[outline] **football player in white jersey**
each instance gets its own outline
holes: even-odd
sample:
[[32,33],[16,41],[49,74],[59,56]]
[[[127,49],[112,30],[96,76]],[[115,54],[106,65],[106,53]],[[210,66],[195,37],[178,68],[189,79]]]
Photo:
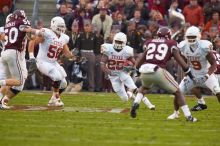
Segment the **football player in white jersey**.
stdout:
[[[212,52],[212,47],[213,47],[211,42],[206,40],[200,40],[200,36],[201,36],[199,28],[198,28],[194,26],[190,26],[186,31],[185,36],[185,40],[179,43],[178,46],[183,56],[186,59],[190,66],[191,71],[195,78],[195,82],[187,76],[183,78],[179,86],[180,90],[184,93],[190,92],[194,87],[203,87],[208,88],[217,96],[219,103],[220,101],[220,89],[219,85],[218,80],[214,73],[216,69],[216,63],[215,58]],[[175,106],[176,108],[173,114],[168,117],[168,119],[174,119],[179,117],[178,106]],[[205,103],[204,99],[201,97],[198,101],[198,106]]]
[[[107,73],[112,85],[113,89],[121,99],[122,101],[126,102],[130,98],[134,98],[133,92],[137,88],[134,82],[129,74],[123,69],[127,68],[124,66],[128,61],[129,59],[134,65],[135,61],[133,57],[134,56],[133,52],[133,48],[130,47],[126,45],[127,40],[127,36],[124,33],[120,32],[116,33],[113,39],[113,43],[111,44],[106,43],[101,46],[102,59],[101,62],[101,67],[104,72]],[[151,104],[151,103],[145,96],[142,101],[143,101],[146,106],[150,109],[155,109],[155,106]],[[127,93],[125,87],[125,85],[128,89]]]
[[[50,29],[44,28],[41,29],[42,36],[39,37],[39,36],[34,39],[29,43],[39,44],[39,51],[37,57],[37,62],[36,62],[38,70],[42,73],[50,78],[53,82],[53,94],[49,101],[48,106],[64,106],[64,103],[60,100],[60,95],[65,88],[66,88],[67,84],[65,77],[67,76],[65,71],[63,67],[56,61],[58,57],[61,52],[67,57],[71,59],[75,59],[74,58],[73,54],[69,51],[67,44],[69,41],[69,37],[65,34],[64,33],[66,28],[65,23],[62,17],[56,17],[52,18],[51,23]],[[34,61],[33,49],[34,48],[29,48],[29,55],[32,61],[33,59]]]

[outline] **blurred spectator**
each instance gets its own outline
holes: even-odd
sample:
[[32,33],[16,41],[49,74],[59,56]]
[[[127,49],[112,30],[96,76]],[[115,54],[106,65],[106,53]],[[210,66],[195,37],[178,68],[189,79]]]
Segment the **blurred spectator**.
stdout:
[[5,25],[6,18],[10,12],[10,9],[8,5],[4,5],[2,9],[2,12],[0,12],[0,27]]
[[212,16],[212,12],[214,11],[218,11],[216,12],[220,13],[220,2],[217,0],[209,0],[211,1],[207,2],[206,3],[203,8],[204,8],[205,23],[210,20]]
[[104,43],[104,39],[102,35],[99,35],[99,33],[97,33],[97,29],[94,25],[93,27],[93,33],[96,34],[97,40],[97,49],[94,51],[95,55],[95,63],[96,61],[95,65],[96,63],[95,68],[95,92],[99,92],[103,91],[103,73],[101,69],[101,45]]
[[190,25],[194,25],[199,27],[202,28],[204,24],[204,20],[203,11],[202,7],[198,5],[198,0],[190,0],[190,4],[184,7],[183,12],[183,13],[185,17],[186,22],[190,23]]
[[[0,5],[0,13],[4,11],[5,10],[3,10],[5,6],[7,6],[9,10],[9,12],[12,12],[13,4],[13,0],[1,0]],[[0,26],[1,26],[1,25],[0,24]]]
[[169,2],[165,0],[148,0],[149,5],[149,9],[151,10],[155,10],[160,12],[164,18],[166,14],[166,4],[169,4],[165,2]]
[[124,19],[123,14],[119,13],[117,13],[116,16],[116,20],[113,21],[112,27],[117,26],[115,27],[119,27],[117,28],[122,32],[126,34],[127,30],[126,32],[127,26],[126,21]]
[[73,15],[71,11],[69,9],[71,8],[67,8],[67,4],[66,3],[62,3],[60,6],[59,11],[57,16],[59,16],[63,18],[65,22],[66,26],[69,32],[71,30],[71,26],[73,21]]
[[[143,1],[141,0],[136,2],[136,6],[137,7],[133,8],[133,11],[136,9],[139,9],[141,12],[141,17],[144,21],[148,21],[150,18],[150,13],[149,8],[145,6]],[[133,13],[135,12],[131,12]]]
[[92,20],[94,11],[94,8],[92,7],[92,3],[87,3],[85,9],[85,18],[88,19]]
[[141,11],[138,9],[137,8],[134,12],[134,14],[133,18],[130,19],[130,21],[132,21],[136,23],[136,27],[138,27],[138,25],[145,25],[148,23],[142,19],[141,15]]
[[90,22],[88,21],[84,23],[84,32],[80,33],[78,36],[76,46],[79,49],[81,56],[86,58],[88,65],[88,67],[86,71],[87,75],[87,79],[88,87],[85,87],[90,91],[94,91],[95,89],[95,74],[96,60],[94,52],[96,52],[98,48],[98,46],[96,34],[95,35],[92,31],[92,26]]
[[213,11],[212,15],[211,20],[208,21],[205,26],[203,30],[203,35],[205,32],[205,35],[211,36],[213,35],[218,37],[220,34],[220,24],[219,15],[218,11]]
[[112,0],[110,6],[111,4],[110,8],[112,12],[117,13],[124,13],[125,4],[125,0],[116,0],[114,1]]
[[107,10],[107,15],[109,10],[107,9],[111,7],[110,6],[108,0],[99,0],[97,5],[94,9],[94,15],[99,14],[100,9],[102,8],[106,8]]
[[156,35],[156,33],[159,27],[159,24],[157,22],[153,21],[149,21],[148,24],[148,28],[151,33],[153,37],[153,39]]
[[135,25],[137,25],[134,21],[130,21],[128,22],[127,35],[127,45],[131,46],[134,50],[134,57],[137,58],[139,54],[143,52],[142,47],[142,38],[141,33],[137,30],[137,26]]
[[94,25],[97,29],[99,34],[103,36],[105,41],[107,38],[108,36],[109,38],[111,28],[113,21],[111,17],[107,15],[107,8],[103,7],[102,9],[101,7],[99,14],[97,14],[93,17],[92,21],[93,27]]
[[75,18],[75,20],[78,24],[78,31],[81,32],[83,31],[84,27],[84,21],[86,21],[85,13],[86,15],[85,9],[82,8],[78,10],[78,14]]
[[76,47],[76,42],[78,35],[78,31],[79,33],[78,29],[79,27],[78,26],[78,22],[77,21],[73,21],[71,28],[71,31],[69,31],[66,33],[69,37],[70,39],[68,45],[68,46],[70,49],[71,50],[75,49]]
[[167,24],[162,15],[159,11],[152,10],[151,13],[151,21],[155,21],[156,22],[161,26],[167,26]]
[[127,20],[130,20],[133,16],[134,11],[135,7],[135,5],[133,1],[134,0],[125,0],[125,3],[124,14]]

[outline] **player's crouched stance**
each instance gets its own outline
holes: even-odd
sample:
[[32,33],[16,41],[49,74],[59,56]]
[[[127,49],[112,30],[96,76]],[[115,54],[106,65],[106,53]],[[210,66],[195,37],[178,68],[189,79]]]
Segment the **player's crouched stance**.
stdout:
[[[64,106],[64,104],[61,100],[60,98],[60,94],[64,91],[67,86],[67,82],[65,78],[67,76],[65,71],[63,67],[56,61],[58,57],[61,52],[67,57],[71,59],[75,59],[74,58],[73,54],[69,51],[67,44],[69,41],[69,37],[65,34],[64,34],[66,27],[63,18],[59,17],[54,17],[53,19],[52,17],[50,29],[44,28],[40,30],[40,33],[42,33],[42,35],[37,37],[29,43],[40,44],[39,52],[38,52],[36,65],[39,71],[50,78],[53,82],[53,93],[48,103],[48,106]],[[34,60],[33,51],[34,45],[32,45],[32,48],[29,48],[30,56],[31,60]]]
[[149,89],[154,85],[156,85],[168,91],[173,94],[174,94],[174,102],[176,101],[181,108],[185,116],[187,121],[195,122],[198,120],[192,116],[190,112],[190,111],[183,95],[178,87],[178,83],[177,83],[169,72],[165,70],[166,64],[171,58],[172,56],[179,63],[185,72],[189,77],[193,79],[195,77],[193,77],[189,68],[185,62],[181,57],[175,41],[170,39],[171,37],[171,31],[167,27],[163,27],[158,30],[157,34],[158,38],[150,40],[145,43],[146,49],[139,61],[135,64],[141,74],[140,79],[141,77],[142,84],[136,97],[130,113],[132,118],[136,118],[136,111],[139,107],[140,102],[143,97],[144,93],[145,90]]
[[[129,98],[136,98],[133,94],[134,90],[138,89],[137,88],[134,82],[131,77],[126,70],[128,69],[127,62],[129,61],[133,63],[134,66],[133,50],[134,49],[126,45],[127,40],[127,36],[124,33],[120,32],[116,34],[115,35],[112,44],[108,44],[106,43],[101,46],[102,55],[101,66],[102,70],[106,73],[107,73],[112,85],[113,89],[121,99],[122,101],[127,102]],[[155,109],[155,106],[151,104],[149,100],[145,97],[142,100],[146,106],[150,109]],[[125,87],[125,85],[128,89],[127,93]]]

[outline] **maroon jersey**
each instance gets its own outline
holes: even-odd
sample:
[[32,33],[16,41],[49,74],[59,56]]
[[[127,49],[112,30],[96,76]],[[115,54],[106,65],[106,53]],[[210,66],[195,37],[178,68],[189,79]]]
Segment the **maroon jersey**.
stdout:
[[216,69],[215,74],[220,74],[220,54],[217,52],[213,50],[214,51],[212,51],[216,61],[217,67],[217,71]]
[[177,42],[173,40],[159,39],[153,39],[146,42],[145,43],[145,49],[146,49],[143,56],[144,57],[146,58],[142,58],[144,62],[145,63],[149,63],[157,65],[162,68],[166,68],[166,66],[167,62],[171,59],[172,55],[172,51],[173,49],[177,49]]
[[26,19],[19,19],[17,20],[13,19],[6,23],[4,29],[4,30],[6,38],[7,38],[5,44],[5,50],[9,49],[13,49],[17,50],[21,52],[24,48],[26,40],[27,39],[24,39],[26,35],[26,32],[23,32],[23,28],[27,26],[30,26],[30,22]]

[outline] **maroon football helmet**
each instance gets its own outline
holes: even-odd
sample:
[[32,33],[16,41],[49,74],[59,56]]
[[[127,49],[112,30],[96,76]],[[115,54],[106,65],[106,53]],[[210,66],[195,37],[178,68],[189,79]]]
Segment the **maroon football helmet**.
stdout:
[[26,19],[26,15],[24,11],[25,10],[15,10],[13,13],[13,15],[16,20],[21,19]]
[[167,27],[160,27],[157,32],[157,36],[160,38],[171,39],[171,30]]

